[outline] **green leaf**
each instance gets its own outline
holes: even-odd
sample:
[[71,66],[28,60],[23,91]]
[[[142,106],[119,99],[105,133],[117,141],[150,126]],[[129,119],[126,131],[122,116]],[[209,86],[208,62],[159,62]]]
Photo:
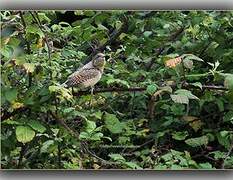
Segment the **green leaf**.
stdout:
[[146,88],[147,93],[149,93],[151,95],[155,93],[158,87],[159,86],[152,84],[154,85],[151,85],[147,86],[147,90]]
[[175,90],[175,94],[182,95],[183,96],[187,96],[189,100],[190,99],[197,99],[198,101],[199,98],[197,96],[193,95],[191,91],[184,89],[180,89],[176,91]]
[[152,33],[152,31],[146,31],[142,34],[146,37],[149,37]]
[[118,154],[109,154],[109,157],[115,161],[117,161],[124,162],[125,160],[125,159],[122,155]]
[[193,61],[188,59],[184,59],[183,62],[184,67],[188,68],[189,69],[193,69]]
[[206,162],[207,163],[202,163],[198,164],[199,168],[202,169],[213,169],[212,165],[210,163]]
[[138,165],[134,162],[125,162],[124,164],[130,168],[131,169],[144,169]]
[[2,124],[15,125],[21,125],[23,123],[20,123],[20,122],[9,119],[4,121],[3,120]]
[[41,133],[43,133],[47,130],[46,129],[42,124],[37,121],[33,120],[32,120],[28,122],[28,125],[35,130]]
[[53,146],[55,145],[55,141],[53,140],[49,140],[45,141],[42,145],[42,146],[40,150],[41,153],[49,153],[49,149]]
[[192,138],[185,140],[185,143],[193,147],[196,147],[204,145],[206,146],[208,144],[208,140],[209,140],[207,136],[200,136],[202,137]]
[[26,126],[17,126],[16,129],[16,137],[19,142],[25,143],[29,142],[33,139],[35,135],[35,131],[33,131],[30,127]]
[[188,136],[188,132],[187,131],[183,131],[181,132],[176,132],[172,133],[172,138],[176,140],[183,140]]
[[96,127],[96,123],[93,121],[86,120],[86,129],[85,127],[86,132],[90,133],[90,132],[94,131]]
[[89,133],[85,132],[81,132],[79,136],[80,139],[89,139],[90,137]]
[[224,86],[229,89],[232,90],[233,90],[233,74],[230,74],[226,75],[224,82]]
[[34,25],[28,25],[26,28],[26,34],[31,34],[29,33],[34,34],[36,34],[40,36],[40,38],[43,38],[44,37],[44,33],[40,30],[41,29]]
[[170,95],[172,99],[175,103],[188,104],[189,102],[189,100],[187,96],[183,95]]
[[17,96],[18,93],[16,89],[12,88],[5,91],[5,97],[7,101],[12,102],[16,100]]
[[192,83],[190,84],[196,87],[199,87],[202,91],[202,84],[199,82],[194,82],[196,83]]
[[105,119],[105,124],[108,130],[115,134],[120,133],[122,132],[125,125],[125,124],[120,122],[117,117],[113,114],[106,113],[104,117]]
[[202,62],[205,61],[200,58],[192,54],[183,54],[181,57],[188,60],[194,60]]
[[233,111],[230,111],[226,113],[223,118],[223,122],[226,122],[233,121]]

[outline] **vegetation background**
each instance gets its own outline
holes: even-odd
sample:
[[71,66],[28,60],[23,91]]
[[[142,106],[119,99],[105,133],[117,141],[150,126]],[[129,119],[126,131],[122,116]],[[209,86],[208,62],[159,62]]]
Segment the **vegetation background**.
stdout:
[[[73,11],[1,11],[1,169],[233,169],[233,157],[232,153],[233,141],[233,11],[90,11],[79,10]],[[83,64],[91,60],[97,52],[104,52],[107,56],[108,61],[102,79],[95,87],[94,95],[90,96],[90,90],[67,89],[60,86],[70,74]]]

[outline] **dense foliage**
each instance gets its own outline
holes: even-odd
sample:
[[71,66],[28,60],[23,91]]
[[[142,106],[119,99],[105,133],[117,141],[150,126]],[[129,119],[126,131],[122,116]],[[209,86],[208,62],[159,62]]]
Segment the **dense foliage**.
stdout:
[[[1,11],[1,165],[3,169],[156,169],[206,169],[233,168],[233,157],[232,153],[233,141],[233,12],[209,11],[80,11],[42,11],[36,12]],[[108,61],[102,78],[96,86],[92,97],[89,89],[65,88],[60,86],[70,74],[83,64],[91,60],[97,52],[105,52]]]

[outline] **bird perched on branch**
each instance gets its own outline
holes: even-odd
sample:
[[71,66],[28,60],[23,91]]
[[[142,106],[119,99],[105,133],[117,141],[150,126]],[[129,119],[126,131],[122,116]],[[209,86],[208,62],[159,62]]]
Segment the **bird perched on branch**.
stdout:
[[77,87],[82,89],[83,88],[91,87],[91,93],[93,94],[94,85],[101,79],[103,72],[105,64],[105,55],[102,53],[97,53],[90,62],[85,65],[69,76],[67,80],[61,85],[64,87]]

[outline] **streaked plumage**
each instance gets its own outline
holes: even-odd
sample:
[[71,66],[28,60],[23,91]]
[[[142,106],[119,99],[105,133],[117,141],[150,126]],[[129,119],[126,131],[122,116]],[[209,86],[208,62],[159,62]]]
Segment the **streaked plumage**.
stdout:
[[62,84],[65,87],[77,87],[81,88],[92,87],[101,79],[103,72],[105,64],[105,55],[102,53],[98,53],[90,62],[85,65],[69,76],[67,80]]

